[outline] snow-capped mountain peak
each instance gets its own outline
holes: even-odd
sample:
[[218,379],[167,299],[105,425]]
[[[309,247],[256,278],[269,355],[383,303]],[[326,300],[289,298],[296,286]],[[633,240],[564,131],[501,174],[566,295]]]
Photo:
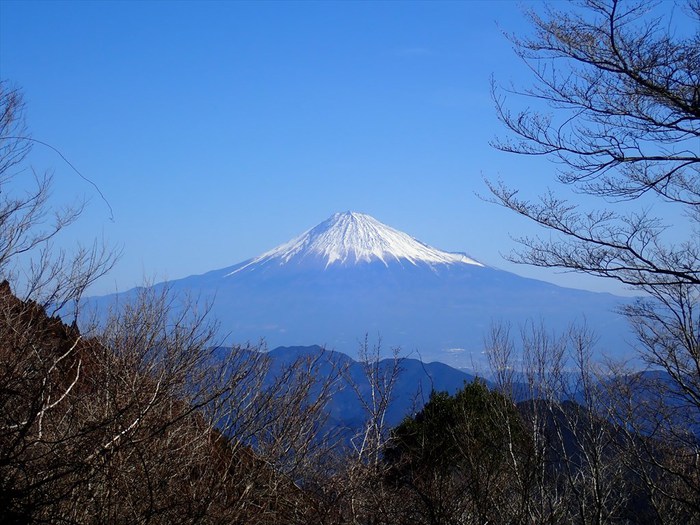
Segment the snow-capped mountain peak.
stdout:
[[335,214],[325,221],[296,238],[265,253],[231,273],[236,273],[251,266],[267,262],[276,262],[282,265],[295,261],[310,260],[321,261],[326,268],[332,265],[350,265],[380,261],[386,265],[392,262],[433,265],[440,264],[457,264],[484,265],[462,254],[445,252],[429,246],[402,232],[388,226],[365,214],[349,211]]

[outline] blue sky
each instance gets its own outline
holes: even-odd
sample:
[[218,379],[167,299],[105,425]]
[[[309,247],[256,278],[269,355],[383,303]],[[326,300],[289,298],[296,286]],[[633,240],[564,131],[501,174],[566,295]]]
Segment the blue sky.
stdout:
[[362,211],[431,245],[449,251],[465,251],[484,263],[571,286],[609,290],[613,284],[512,265],[500,257],[516,246],[510,237],[535,232],[532,225],[476,196],[485,192],[483,178],[500,178],[532,194],[553,184],[554,165],[540,159],[523,159],[493,150],[488,142],[501,132],[490,96],[490,78],[527,85],[530,78],[502,32],[529,32],[520,2],[15,2],[0,0],[0,75],[23,89],[28,107],[27,117],[33,136],[56,147],[106,195],[114,217],[94,189],[68,168],[52,151],[36,146],[31,161],[38,170],[54,169],[56,202],[86,198],[89,207],[62,242],[100,238],[124,250],[119,266],[92,291],[98,293],[128,288],[148,279],[173,279],[228,266],[261,253],[319,223],[336,211]]

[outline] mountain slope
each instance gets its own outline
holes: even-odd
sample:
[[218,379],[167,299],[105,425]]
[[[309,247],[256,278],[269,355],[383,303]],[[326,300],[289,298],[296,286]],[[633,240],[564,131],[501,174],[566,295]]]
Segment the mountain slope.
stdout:
[[381,337],[384,348],[402,346],[404,353],[461,367],[483,369],[485,365],[482,352],[484,336],[494,322],[509,322],[515,327],[529,321],[542,322],[549,328],[563,331],[570,323],[584,321],[601,335],[601,350],[616,356],[624,355],[627,331],[624,322],[615,312],[623,299],[611,295],[564,288],[488,267],[466,255],[445,252],[431,247],[364,214],[348,212],[335,215],[296,238],[257,257],[230,267],[170,282],[169,286],[176,292],[187,292],[212,303],[212,313],[221,323],[223,333],[230,334],[229,342],[257,341],[264,337],[269,347],[319,344],[353,355],[366,334],[373,340]]

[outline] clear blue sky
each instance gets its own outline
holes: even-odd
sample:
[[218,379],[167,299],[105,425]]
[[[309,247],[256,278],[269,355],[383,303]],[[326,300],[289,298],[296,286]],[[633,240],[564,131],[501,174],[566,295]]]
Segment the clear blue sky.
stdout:
[[522,159],[493,150],[488,143],[500,130],[490,96],[490,77],[526,85],[530,80],[501,31],[528,32],[520,4],[513,2],[13,2],[0,0],[0,75],[24,90],[32,136],[55,146],[100,188],[114,211],[114,220],[94,189],[69,169],[54,153],[36,146],[31,160],[37,169],[55,169],[56,201],[85,197],[90,205],[69,236],[82,239],[101,237],[124,250],[119,266],[93,291],[98,293],[140,285],[144,278],[173,279],[228,266],[261,253],[319,223],[336,211],[362,211],[431,245],[450,251],[465,251],[487,264],[573,286],[608,290],[611,284],[513,266],[500,257],[515,246],[510,236],[534,231],[532,226],[504,210],[479,199],[474,192],[485,192],[483,177],[500,178],[534,192],[553,183],[554,166],[540,159]]

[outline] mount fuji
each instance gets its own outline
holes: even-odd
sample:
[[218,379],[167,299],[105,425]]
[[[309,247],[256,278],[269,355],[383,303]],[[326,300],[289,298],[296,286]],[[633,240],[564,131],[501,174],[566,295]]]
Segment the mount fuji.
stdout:
[[349,267],[380,262],[386,267],[394,263],[435,268],[441,265],[459,264],[484,265],[462,254],[447,253],[431,247],[364,214],[354,212],[336,213],[336,214],[300,236],[246,263],[232,272],[231,275],[252,268],[253,270],[270,265],[277,266],[289,265],[294,266],[304,265],[321,267],[325,270],[333,266]]
[[[484,338],[493,323],[508,322],[515,328],[531,321],[560,332],[573,322],[584,322],[600,336],[598,349],[608,355],[620,357],[625,354],[627,330],[625,321],[614,312],[624,299],[613,295],[565,288],[489,267],[464,253],[450,253],[429,246],[364,214],[346,211],[335,215],[297,237],[259,256],[233,266],[169,282],[168,286],[175,292],[188,292],[212,304],[212,314],[233,342],[258,341],[263,337],[268,347],[319,344],[354,356],[366,334],[372,343],[381,338],[382,348],[401,347],[404,353],[465,368],[483,367],[482,351]],[[100,303],[114,298],[99,298]]]

